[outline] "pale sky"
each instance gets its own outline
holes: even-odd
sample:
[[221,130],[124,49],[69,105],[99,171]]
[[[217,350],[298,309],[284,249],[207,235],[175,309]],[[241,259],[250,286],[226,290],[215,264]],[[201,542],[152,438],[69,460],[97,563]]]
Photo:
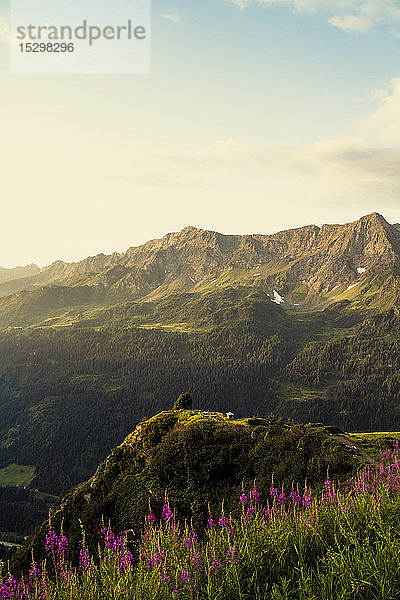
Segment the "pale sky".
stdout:
[[8,5],[0,0],[0,136],[0,167],[2,190],[2,233],[0,237],[0,266],[33,263],[45,265],[56,259],[76,260],[101,252],[120,251],[190,225],[231,233],[268,233],[305,224],[349,221],[376,210],[392,222],[400,222],[400,0],[152,0],[152,75],[10,75],[7,36]]

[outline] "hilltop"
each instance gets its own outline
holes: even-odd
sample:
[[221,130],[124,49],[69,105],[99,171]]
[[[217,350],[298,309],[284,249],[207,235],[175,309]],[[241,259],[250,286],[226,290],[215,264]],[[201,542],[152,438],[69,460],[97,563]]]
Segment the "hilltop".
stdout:
[[[110,454],[89,480],[72,489],[64,498],[51,517],[52,526],[58,530],[61,524],[72,545],[74,556],[81,537],[81,526],[85,529],[87,542],[92,549],[96,549],[102,519],[118,531],[130,529],[139,533],[150,508],[158,517],[166,498],[175,511],[177,520],[190,520],[196,528],[205,524],[209,510],[217,512],[223,499],[227,513],[237,511],[236,500],[242,488],[253,485],[256,480],[258,490],[268,490],[272,482],[287,489],[306,484],[316,491],[320,490],[328,470],[332,481],[344,481],[364,464],[377,464],[378,448],[395,440],[392,436],[382,436],[371,439],[346,435],[337,428],[313,424],[307,425],[288,423],[273,417],[236,419],[219,412],[176,409],[162,412],[141,422]],[[32,548],[37,559],[43,555],[43,544],[48,525],[46,521],[16,554],[13,565],[17,568],[29,563]]]

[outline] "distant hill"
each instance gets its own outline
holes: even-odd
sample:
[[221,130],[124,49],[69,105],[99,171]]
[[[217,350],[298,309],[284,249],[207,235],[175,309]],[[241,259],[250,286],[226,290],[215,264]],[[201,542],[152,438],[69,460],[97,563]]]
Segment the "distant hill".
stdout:
[[7,269],[7,268],[0,267],[0,284],[5,284],[14,281],[23,279],[40,273],[41,269],[37,266],[33,264],[28,265],[20,267],[16,267]]

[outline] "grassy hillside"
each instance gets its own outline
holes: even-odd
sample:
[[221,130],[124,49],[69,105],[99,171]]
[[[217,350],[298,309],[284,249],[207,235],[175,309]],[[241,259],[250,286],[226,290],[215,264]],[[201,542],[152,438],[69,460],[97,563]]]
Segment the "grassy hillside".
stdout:
[[168,500],[164,501],[161,518],[156,517],[150,507],[139,535],[130,530],[117,534],[107,524],[102,527],[99,546],[95,552],[90,551],[82,530],[78,564],[71,563],[69,541],[65,533],[50,525],[46,535],[46,560],[32,562],[29,577],[18,581],[10,574],[6,574],[0,587],[8,600],[102,600],[109,597],[118,600],[166,600],[170,598],[185,600],[247,599],[298,600],[395,600],[400,594],[399,489],[400,485],[399,450],[398,445],[381,454],[381,466],[361,470],[340,489],[327,475],[322,492],[316,495],[308,488],[279,489],[273,485],[267,490],[254,483],[235,498],[236,514],[228,513],[223,503],[216,513],[209,512],[207,526],[195,528],[192,523],[179,524]]
[[[188,519],[197,527],[203,526],[207,519],[208,510],[217,511],[223,498],[227,512],[237,513],[236,498],[243,486],[250,486],[255,480],[260,488],[269,489],[272,481],[289,489],[297,483],[304,485],[305,480],[316,492],[320,490],[327,472],[334,481],[345,481],[363,464],[375,464],[375,456],[382,439],[368,440],[365,451],[363,443],[354,441],[337,428],[314,425],[296,425],[272,418],[266,419],[258,417],[230,420],[223,414],[197,410],[169,410],[142,421],[120,446],[116,447],[88,481],[72,489],[52,516],[52,523],[56,528],[62,525],[70,540],[72,556],[76,557],[83,523],[88,545],[94,550],[97,546],[99,529],[103,518],[119,531],[129,529],[139,531],[150,502],[154,514],[160,515],[167,496],[173,505],[178,520]],[[42,556],[44,540],[48,526],[43,524],[16,555],[13,567],[20,568],[28,563],[33,547],[37,557]]]

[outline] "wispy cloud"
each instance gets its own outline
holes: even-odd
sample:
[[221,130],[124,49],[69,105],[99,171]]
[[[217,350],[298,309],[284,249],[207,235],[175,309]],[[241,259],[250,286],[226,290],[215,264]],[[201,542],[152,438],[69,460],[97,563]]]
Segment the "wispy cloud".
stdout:
[[375,97],[379,104],[378,107],[372,114],[368,115],[361,120],[361,126],[367,131],[374,135],[382,145],[397,146],[400,142],[400,78],[391,80],[391,90],[376,90]]
[[286,5],[295,11],[301,13],[315,13],[320,12],[324,14],[330,24],[345,31],[362,33],[371,30],[374,26],[384,24],[398,29],[400,25],[400,8],[398,0],[225,0],[237,5],[242,10],[252,3],[262,4],[271,6],[276,5]]
[[349,14],[342,16],[337,15],[329,19],[329,23],[334,26],[345,31],[356,33],[357,32],[364,33],[368,31],[373,27],[373,23],[371,19],[365,16],[358,16]]
[[178,11],[176,11],[171,13],[165,14],[162,15],[162,19],[170,21],[176,23],[181,21],[181,13]]
[[162,182],[163,188],[171,187],[171,194],[180,194],[179,189],[190,188],[193,195],[200,198],[206,193],[211,198],[230,198],[233,203],[245,197],[249,199],[249,211],[262,210],[266,202],[289,207],[298,212],[299,202],[312,213],[323,213],[327,204],[335,214],[336,207],[342,207],[344,215],[349,205],[358,206],[360,211],[371,211],[379,208],[382,212],[397,210],[400,188],[400,79],[394,79],[389,90],[378,90],[375,94],[376,107],[355,126],[358,132],[354,135],[333,140],[306,144],[279,146],[232,140],[221,141],[212,145],[194,150],[161,155],[137,156],[134,161],[134,169],[144,173],[155,182]]

